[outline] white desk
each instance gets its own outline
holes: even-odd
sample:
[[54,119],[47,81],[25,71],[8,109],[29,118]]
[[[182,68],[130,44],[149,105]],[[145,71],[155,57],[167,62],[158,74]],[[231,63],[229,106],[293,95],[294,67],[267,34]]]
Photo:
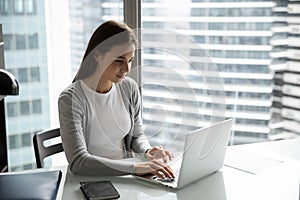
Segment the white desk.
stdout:
[[[251,152],[260,155],[282,160],[284,162],[274,167],[267,169],[256,174],[252,174],[225,166],[218,172],[210,176],[177,191],[172,190],[138,180],[130,176],[118,177],[100,177],[80,176],[74,175],[67,170],[63,179],[64,182],[63,189],[60,189],[59,199],[68,200],[85,199],[79,187],[79,181],[110,179],[120,194],[120,199],[128,199],[132,200],[139,199],[159,199],[166,200],[173,199],[188,200],[193,199],[216,200],[245,200],[249,199],[254,200],[299,200],[300,162],[300,139],[290,140],[274,142],[270,142],[255,144],[239,145],[230,147],[228,152],[235,151]],[[67,167],[62,167],[64,171]]]

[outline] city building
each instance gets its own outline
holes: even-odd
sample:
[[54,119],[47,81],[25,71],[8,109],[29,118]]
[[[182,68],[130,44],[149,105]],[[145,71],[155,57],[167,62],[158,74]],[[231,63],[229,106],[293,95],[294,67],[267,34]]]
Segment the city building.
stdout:
[[272,118],[269,123],[271,130],[269,138],[272,140],[286,139],[295,137],[300,134],[300,123],[299,119],[300,113],[299,104],[300,92],[299,88],[300,84],[300,68],[299,70],[300,62],[300,1],[290,0],[291,1],[286,0],[284,1],[277,1],[277,6],[273,8],[274,21],[272,29],[273,33],[274,33],[271,41],[272,49],[271,55],[272,59],[272,64],[270,65],[270,69],[274,74],[274,83],[272,99],[272,106],[271,110]]
[[32,138],[34,133],[42,130],[50,126],[48,80],[46,41],[46,30],[44,1],[37,1],[33,0],[24,2],[16,0],[10,1],[1,0],[2,7],[0,13],[3,30],[5,61],[6,69],[14,75],[19,82],[20,86],[20,92],[19,96],[6,98],[6,110],[9,166],[10,170],[31,169],[34,165],[34,156],[32,153]]
[[[2,24],[4,45],[5,65],[7,70],[11,72],[19,82],[20,88],[20,92],[18,96],[13,96],[6,98],[6,115],[8,154],[8,162],[10,171],[35,168],[35,160],[32,143],[33,134],[40,131],[48,129],[54,126],[58,126],[57,109],[57,100],[59,93],[65,85],[71,81],[71,74],[69,60],[69,43],[64,41],[69,41],[64,26],[68,31],[67,21],[54,21],[56,16],[65,17],[63,8],[67,8],[67,1],[21,0],[0,0],[0,19]],[[60,56],[65,59],[57,57]]]
[[[144,63],[142,67],[144,89],[143,94],[144,121],[150,135],[154,132],[158,137],[152,137],[156,142],[163,144],[175,139],[182,132],[187,132],[183,129],[193,129],[210,123],[214,117],[211,110],[225,107],[225,118],[233,118],[235,123],[232,130],[231,144],[237,144],[266,141],[270,132],[268,124],[271,117],[270,113],[273,76],[268,67],[271,62],[269,54],[272,49],[270,42],[272,35],[272,26],[273,22],[272,9],[277,3],[273,1],[255,1],[213,0],[195,0],[177,1],[172,3],[172,10],[168,1],[144,1],[142,3],[142,28],[149,29],[144,31],[142,42],[146,46],[142,58]],[[203,50],[206,52],[211,65],[215,65],[218,72],[213,75],[205,72],[205,63],[201,55]],[[207,88],[204,82],[209,81],[219,75],[224,83],[215,88]],[[220,92],[225,96],[226,101],[212,101],[212,94]],[[175,35],[169,34],[169,30],[175,31]],[[160,127],[166,127],[163,131]],[[198,47],[193,46],[196,42]]]

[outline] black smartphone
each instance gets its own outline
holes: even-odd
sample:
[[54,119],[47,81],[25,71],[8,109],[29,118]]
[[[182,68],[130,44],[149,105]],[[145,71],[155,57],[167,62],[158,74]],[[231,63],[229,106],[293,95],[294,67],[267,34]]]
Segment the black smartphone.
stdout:
[[95,200],[112,199],[116,199],[120,197],[119,193],[118,192],[111,182],[112,181],[106,180],[102,180],[100,181],[88,181],[80,182],[80,187],[83,193],[87,200]]

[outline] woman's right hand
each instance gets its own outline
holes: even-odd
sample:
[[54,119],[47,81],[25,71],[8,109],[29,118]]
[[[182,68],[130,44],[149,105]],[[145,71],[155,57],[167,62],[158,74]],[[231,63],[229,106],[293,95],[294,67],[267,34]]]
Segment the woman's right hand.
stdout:
[[135,164],[135,173],[136,175],[153,174],[160,178],[175,178],[174,172],[173,171],[167,164],[156,159],[142,163]]

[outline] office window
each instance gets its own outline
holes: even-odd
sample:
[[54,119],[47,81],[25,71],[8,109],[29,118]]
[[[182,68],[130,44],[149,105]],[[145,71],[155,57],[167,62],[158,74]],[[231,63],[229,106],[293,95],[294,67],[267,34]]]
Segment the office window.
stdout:
[[39,67],[34,67],[30,68],[30,76],[31,82],[39,82],[40,80],[40,71]]
[[13,0],[14,4],[14,13],[18,15],[19,14],[23,14],[24,12],[24,1],[22,0]]
[[8,1],[10,0],[0,0],[0,14],[3,15],[7,15],[8,13]]
[[20,112],[21,116],[25,115],[29,115],[30,113],[30,106],[28,101],[21,101],[20,104]]
[[36,12],[36,0],[24,0],[24,5],[25,13],[28,14],[35,14]]
[[19,135],[12,135],[10,136],[9,137],[9,149],[16,149],[20,147],[20,144]]
[[14,49],[14,44],[15,44],[13,35],[11,34],[4,34],[3,36],[4,46],[4,50],[9,50]]
[[26,49],[26,36],[24,35],[18,35],[14,36],[16,37],[16,49],[20,50],[21,49]]
[[[142,83],[143,117],[146,132],[153,144],[166,144],[170,141],[179,142],[183,137],[177,133],[192,129],[209,124],[211,119],[211,108],[222,108],[223,104],[211,103],[211,94],[218,96],[219,90],[207,90],[205,80],[213,82],[216,77],[208,73],[212,66],[202,61],[201,56],[207,57],[211,53],[217,57],[208,57],[217,69],[223,81],[224,91],[226,98],[226,117],[237,118],[237,126],[232,127],[235,140],[230,144],[266,141],[269,133],[266,123],[270,118],[271,101],[269,96],[272,92],[270,71],[268,67],[270,62],[286,62],[285,58],[270,58],[267,52],[271,51],[270,40],[273,34],[271,29],[274,25],[282,27],[287,27],[281,22],[274,22],[271,13],[273,6],[245,10],[240,0],[204,0],[182,1],[156,0],[141,0],[141,21],[143,32],[141,43],[142,47]],[[13,69],[18,80],[26,89],[26,95],[22,94],[17,97],[7,98],[6,105],[10,116],[7,121],[8,131],[12,135],[20,135],[18,140],[12,137],[8,138],[10,144],[19,152],[23,152],[21,136],[25,129],[32,133],[50,128],[50,119],[57,119],[57,116],[50,116],[49,91],[57,90],[51,84],[51,62],[62,59],[49,56],[48,36],[56,30],[46,30],[47,24],[45,13],[51,11],[55,13],[48,4],[55,1],[50,1],[22,0],[0,0],[0,15],[3,26],[20,26],[14,30],[3,29],[6,54],[10,57],[6,61],[6,69]],[[70,64],[59,66],[63,68],[72,66],[72,77],[77,72],[89,38],[95,27],[105,21],[111,19],[123,21],[123,1],[119,0],[90,0],[86,1],[70,0],[60,2],[60,6],[67,6],[70,20],[65,28],[70,28],[70,38],[62,38],[67,35],[60,35],[55,39],[70,41]],[[34,165],[34,158],[30,162],[18,156],[12,157],[14,165],[10,165],[11,170],[20,170]],[[205,3],[212,5],[225,6],[218,8],[197,8],[195,2]],[[253,130],[252,125],[246,124],[254,122],[260,124],[260,130]],[[241,8],[228,9],[233,2],[240,3]],[[263,0],[258,1],[246,0],[257,7],[257,3],[267,1]],[[194,71],[197,66],[204,70],[199,73]],[[293,112],[288,109],[284,111],[291,116]],[[18,24],[17,19],[22,20],[23,24]],[[255,20],[256,14],[260,16],[259,20]],[[275,34],[283,38],[287,35]],[[16,119],[21,126],[16,127]],[[22,54],[22,63],[18,62]],[[24,143],[28,141],[24,135]],[[232,18],[226,21],[227,16]]]
[[28,69],[26,68],[19,68],[18,71],[18,80],[20,83],[24,83],[28,82]]
[[[56,76],[64,72],[65,77],[70,79],[70,83],[78,68],[88,41],[95,27],[106,20],[111,19],[123,21],[123,4],[122,0],[107,0],[103,1],[95,0],[83,1],[73,0],[65,1],[31,0],[0,0],[0,18],[2,23],[5,46],[5,67],[15,75],[20,85],[20,95],[6,98],[7,132],[13,136],[8,136],[9,149],[13,149],[14,151],[9,158],[9,167],[11,171],[21,170],[35,167],[34,155],[29,155],[23,156],[24,151],[33,154],[33,151],[27,151],[32,144],[30,138],[34,132],[37,132],[51,128],[50,119],[56,119],[58,123],[58,116],[51,110],[50,105],[57,105],[57,100],[50,96],[54,93],[60,93],[56,87],[50,84]],[[64,25],[59,29],[53,28],[53,24],[58,26],[62,22],[68,25]],[[46,21],[46,13],[54,13],[56,14],[48,17]],[[72,73],[67,74],[68,68],[72,68]],[[55,52],[69,52],[62,55]],[[54,67],[62,69],[55,72]],[[59,64],[55,65],[53,64],[59,60]],[[50,42],[51,46],[47,46],[52,39],[54,42]],[[54,46],[55,41],[60,45]],[[64,22],[65,19],[71,20],[68,22]],[[54,23],[52,24],[46,24],[50,21]],[[61,7],[57,11],[57,6]],[[60,34],[56,34],[58,30]],[[55,160],[51,163],[55,164]]]
[[25,147],[33,145],[32,144],[31,140],[32,142],[32,137],[31,133],[26,133],[21,135],[22,147]]
[[4,34],[4,40],[5,46],[4,44],[5,50],[11,50],[30,49],[37,49],[39,44],[38,43],[38,34],[36,33],[32,34],[21,35],[17,34]]
[[42,104],[40,99],[38,100],[33,100],[32,103],[32,114],[38,114],[42,113]]
[[38,34],[32,34],[28,36],[29,44],[29,49],[37,49],[38,47]]
[[7,117],[14,117],[18,115],[18,112],[17,103],[13,102],[10,102],[6,104],[7,112],[6,110],[7,114],[6,113]]
[[[178,2],[173,2],[172,6],[174,9],[170,10],[170,5],[168,1],[150,1],[142,0],[141,6],[142,42],[142,74],[143,118],[146,132],[154,144],[168,146],[168,145],[180,147],[181,134],[193,129],[207,125],[215,120],[231,117],[236,119],[232,134],[237,136],[231,138],[230,144],[266,141],[269,133],[268,122],[271,107],[270,100],[272,89],[272,76],[268,66],[270,59],[270,45],[272,21],[272,5],[259,7],[244,7],[242,3],[231,7],[232,3],[237,1],[227,0],[209,1],[205,0]],[[207,3],[205,8],[195,2]],[[252,125],[257,123],[259,128],[255,130]],[[259,15],[261,20],[253,20]],[[223,114],[216,110],[226,110]],[[222,103],[222,97],[227,99]]]

